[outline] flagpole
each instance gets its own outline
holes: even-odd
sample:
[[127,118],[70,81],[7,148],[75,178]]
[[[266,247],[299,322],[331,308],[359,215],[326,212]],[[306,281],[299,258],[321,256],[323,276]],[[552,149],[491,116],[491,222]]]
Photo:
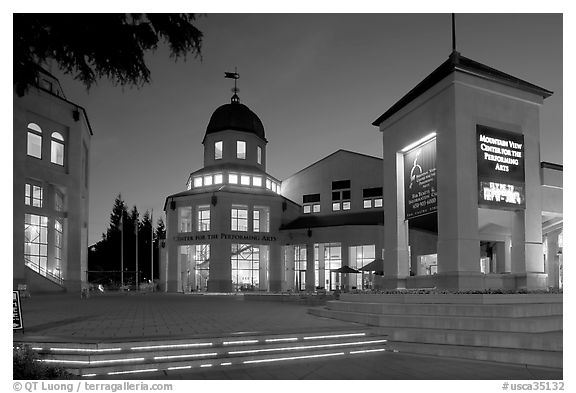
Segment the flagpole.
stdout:
[[151,210],[151,221],[150,219],[151,227],[151,274],[152,290],[153,292],[155,288],[154,281],[154,263],[153,259],[154,255],[154,248],[153,244],[154,238],[153,217],[153,207]]
[[123,290],[124,284],[124,261],[123,242],[124,238],[123,233],[123,227],[124,225],[123,220],[124,213],[122,210],[121,215],[120,224],[121,244],[121,290]]
[[134,223],[135,231],[135,250],[136,270],[136,291],[140,290],[139,289],[139,271],[138,266],[139,268],[138,253],[138,217],[136,214],[136,218]]

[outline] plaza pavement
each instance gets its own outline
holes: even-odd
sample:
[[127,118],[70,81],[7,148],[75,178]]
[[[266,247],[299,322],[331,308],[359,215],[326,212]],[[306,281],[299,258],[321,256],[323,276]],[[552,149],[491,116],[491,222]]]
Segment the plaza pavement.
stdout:
[[[154,293],[94,294],[89,299],[81,299],[79,295],[64,294],[37,295],[21,300],[25,333],[14,333],[14,340],[34,340],[72,342],[101,342],[155,340],[167,338],[189,338],[203,336],[214,336],[242,332],[277,333],[291,331],[325,331],[358,328],[360,324],[317,317],[307,313],[308,306],[298,304],[262,301],[245,301],[242,296],[212,296]],[[487,362],[416,355],[401,353],[384,352],[336,359],[320,359],[224,369],[205,369],[180,373],[176,372],[153,375],[134,375],[132,379],[317,379],[483,379],[562,379],[562,370],[509,365]]]

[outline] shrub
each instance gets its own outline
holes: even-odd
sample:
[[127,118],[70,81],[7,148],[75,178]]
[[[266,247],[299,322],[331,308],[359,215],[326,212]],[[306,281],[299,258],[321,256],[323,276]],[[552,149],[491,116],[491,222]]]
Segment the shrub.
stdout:
[[37,353],[31,349],[27,344],[19,347],[17,346],[13,347],[13,379],[16,380],[57,379],[72,379],[77,377],[60,367],[51,366],[39,361],[39,357]]

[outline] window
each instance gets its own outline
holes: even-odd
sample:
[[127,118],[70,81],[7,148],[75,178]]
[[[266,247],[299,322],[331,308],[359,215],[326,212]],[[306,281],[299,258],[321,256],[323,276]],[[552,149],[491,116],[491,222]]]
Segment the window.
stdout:
[[202,187],[202,177],[194,177],[193,182],[194,180],[194,187]]
[[258,187],[262,187],[262,178],[258,176],[254,176],[252,179],[253,185],[254,186]]
[[246,175],[241,175],[241,181],[240,181],[242,185],[250,185],[250,176]]
[[234,174],[229,174],[228,178],[228,182],[231,184],[238,184],[238,175]]
[[306,249],[306,245],[294,245],[294,256],[295,286],[296,290],[305,290],[306,278],[306,270],[307,262]]
[[308,214],[312,212],[316,213],[320,212],[320,194],[305,194],[307,195],[303,195],[303,210],[304,214]]
[[363,204],[364,208],[371,208],[382,207],[382,203],[383,189],[382,187],[378,187],[372,188],[363,189]]
[[57,132],[53,132],[51,136],[51,162],[58,165],[64,165],[64,139],[61,134]]
[[266,179],[266,188],[270,190],[272,189],[272,183],[270,179]]
[[25,204],[30,206],[42,208],[43,204],[43,187],[33,184],[25,183]]
[[231,211],[231,231],[248,231],[248,210],[247,206],[233,205]]
[[351,184],[350,180],[332,181],[332,211],[346,210],[350,210],[350,205],[351,193],[350,188]]
[[[363,267],[374,261],[376,256],[375,245],[360,245],[350,247],[349,256],[349,266],[355,269],[359,270]],[[357,289],[363,289],[372,287],[373,276],[371,276],[370,272],[362,272],[359,274],[355,274],[355,285]]]
[[216,141],[214,147],[215,145],[215,157],[214,155],[215,160],[217,160],[222,159],[223,155],[223,142],[221,141]]
[[246,159],[246,142],[244,141],[237,141],[237,158],[240,159]]
[[200,231],[210,231],[210,206],[208,205],[202,205],[197,207],[197,230]]
[[236,290],[256,289],[259,285],[259,273],[260,251],[260,247],[246,244],[231,244],[231,272],[233,285]]
[[54,254],[55,263],[54,268],[55,271],[52,273],[61,278],[62,247],[63,249],[63,228],[61,220],[56,219],[54,229],[55,229]]
[[262,148],[259,146],[257,146],[257,162],[258,164],[262,164]]
[[48,218],[45,216],[30,214],[25,214],[25,243],[24,256],[26,265],[41,274],[45,275],[47,266],[48,228]]
[[55,189],[54,198],[54,208],[56,211],[63,212],[64,210],[64,194],[60,191],[57,189]]
[[33,123],[28,123],[27,146],[27,155],[37,158],[42,159],[42,130],[37,124]]
[[253,215],[253,232],[269,232],[270,228],[270,208],[263,206],[254,206]]
[[221,174],[215,174],[214,177],[214,184],[222,184],[223,182],[223,175]]
[[204,176],[204,184],[205,186],[209,186],[212,185],[213,178],[212,175],[206,175],[208,176]]
[[186,206],[178,208],[178,232],[182,233],[185,232],[192,232],[192,206]]

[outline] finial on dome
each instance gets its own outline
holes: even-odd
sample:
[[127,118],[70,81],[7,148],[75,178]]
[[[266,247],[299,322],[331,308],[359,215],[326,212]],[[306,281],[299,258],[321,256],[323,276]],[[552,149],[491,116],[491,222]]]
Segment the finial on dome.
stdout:
[[234,93],[231,98],[231,102],[234,103],[239,103],[240,101],[239,96],[236,94],[240,91],[237,87],[237,80],[238,80],[240,76],[237,72],[237,68],[235,66],[235,72],[225,72],[225,78],[234,79],[234,87],[230,90]]

